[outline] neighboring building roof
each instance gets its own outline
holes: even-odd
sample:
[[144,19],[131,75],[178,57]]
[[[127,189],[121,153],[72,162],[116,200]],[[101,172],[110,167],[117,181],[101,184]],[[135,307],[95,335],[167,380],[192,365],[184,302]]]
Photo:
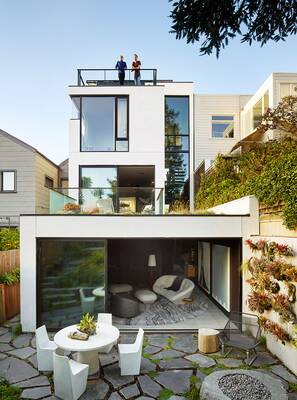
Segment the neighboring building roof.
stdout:
[[14,136],[0,129],[0,135],[3,136],[17,144],[25,148],[30,151],[38,154],[57,168],[59,168],[60,167],[43,154],[37,150],[37,149],[26,143]]

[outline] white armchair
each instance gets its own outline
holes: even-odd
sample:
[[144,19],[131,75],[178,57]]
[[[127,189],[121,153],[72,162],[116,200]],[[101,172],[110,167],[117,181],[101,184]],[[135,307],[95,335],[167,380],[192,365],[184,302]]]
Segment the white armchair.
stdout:
[[76,400],[85,392],[87,383],[88,373],[89,366],[69,359],[68,357],[59,355],[54,353],[53,359],[54,369],[54,383],[55,395],[60,398],[64,400]]
[[[98,313],[97,321],[97,325],[100,325],[100,323],[109,324],[107,325],[112,325],[112,314],[108,313]],[[108,353],[112,350],[113,346],[117,343],[117,341],[113,343],[104,347],[100,348],[99,353]]]
[[96,299],[95,296],[85,296],[84,289],[82,288],[79,289],[81,305],[83,314],[89,313],[90,314],[94,314],[95,300]]
[[47,333],[46,326],[44,325],[36,329],[36,341],[37,357],[38,371],[53,371],[53,354],[57,348],[56,344],[52,341],[50,341]]
[[163,296],[172,302],[176,304],[182,304],[183,297],[184,298],[190,297],[195,287],[195,285],[190,279],[184,278],[178,291],[168,290],[174,282],[176,275],[164,275],[156,280],[153,286],[153,291],[158,294]]
[[121,370],[121,376],[130,375],[139,375],[140,371],[142,352],[142,348],[144,336],[144,332],[142,328],[140,328],[137,335],[135,342],[132,344],[118,344],[119,358],[119,366]]

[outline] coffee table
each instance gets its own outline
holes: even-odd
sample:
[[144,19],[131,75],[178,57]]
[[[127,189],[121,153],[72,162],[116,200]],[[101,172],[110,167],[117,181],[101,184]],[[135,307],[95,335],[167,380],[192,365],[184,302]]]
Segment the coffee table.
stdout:
[[76,325],[72,325],[62,329],[55,334],[54,339],[55,344],[60,348],[67,351],[77,352],[77,361],[89,365],[89,375],[95,374],[99,369],[99,358],[98,353],[100,349],[113,343],[118,340],[119,336],[119,330],[115,327],[111,325],[100,323],[96,330],[96,335],[91,335],[87,341],[76,340],[68,337],[68,334],[74,331],[77,331]]

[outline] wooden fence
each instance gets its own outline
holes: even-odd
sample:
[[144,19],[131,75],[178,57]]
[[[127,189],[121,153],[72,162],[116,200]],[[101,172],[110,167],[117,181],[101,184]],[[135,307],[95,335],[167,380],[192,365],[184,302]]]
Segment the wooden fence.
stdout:
[[19,249],[15,249],[17,250],[0,251],[0,274],[11,271],[15,268],[20,266],[20,253]]

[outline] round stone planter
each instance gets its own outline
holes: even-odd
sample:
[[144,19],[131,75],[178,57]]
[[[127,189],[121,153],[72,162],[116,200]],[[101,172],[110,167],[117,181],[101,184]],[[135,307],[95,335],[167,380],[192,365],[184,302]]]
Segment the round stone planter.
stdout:
[[[223,378],[229,375],[245,375],[255,379],[265,386],[265,388],[269,391],[271,396],[271,400],[287,400],[288,396],[286,391],[281,384],[279,380],[273,378],[267,374],[260,372],[252,370],[245,370],[236,369],[230,370],[217,371],[207,376],[203,382],[200,393],[200,400],[230,400],[230,397],[223,393],[223,392],[219,386],[219,381]],[[251,397],[245,397],[251,399]]]

